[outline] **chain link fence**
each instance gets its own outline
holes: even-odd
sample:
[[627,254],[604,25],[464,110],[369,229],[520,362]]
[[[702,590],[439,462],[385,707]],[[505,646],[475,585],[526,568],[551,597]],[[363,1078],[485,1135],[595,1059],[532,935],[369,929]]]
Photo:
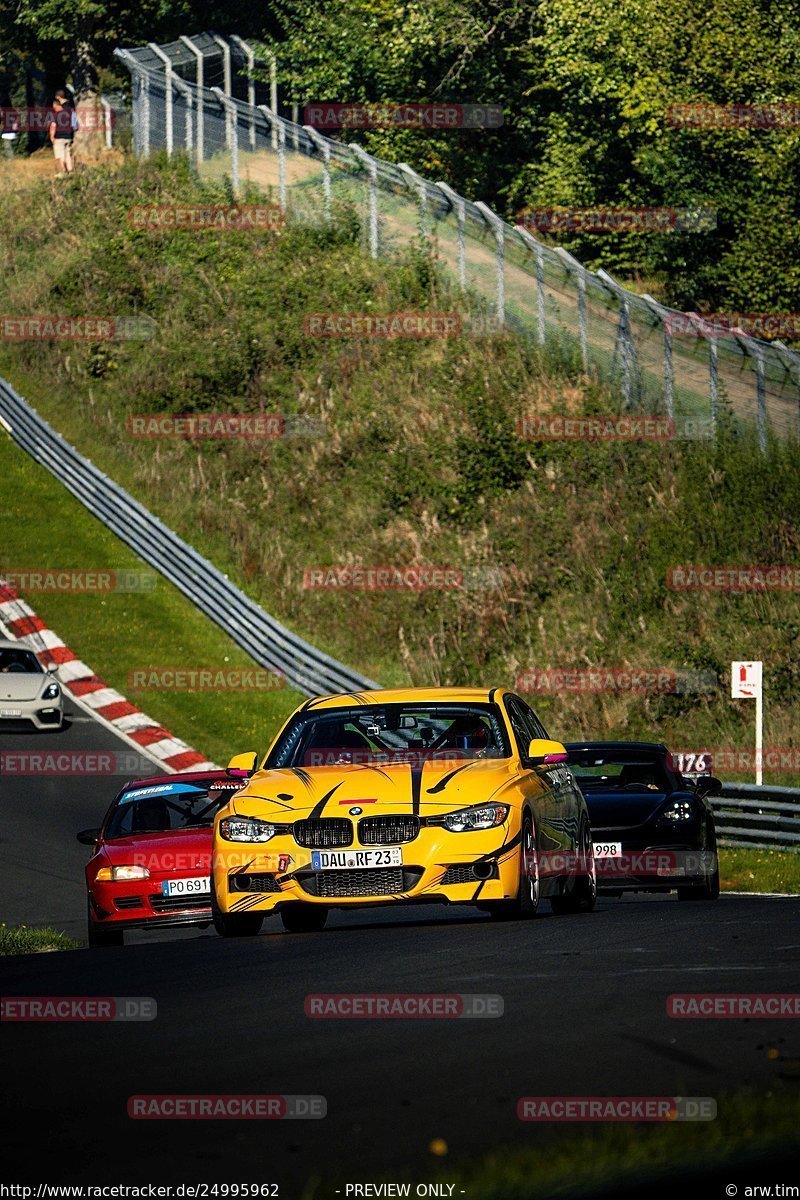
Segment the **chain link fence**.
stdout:
[[544,244],[527,229],[507,223],[483,203],[466,200],[444,183],[425,180],[409,167],[376,159],[358,146],[331,139],[279,114],[273,59],[269,86],[252,80],[256,52],[240,38],[205,34],[166,45],[115,51],[133,78],[133,151],[142,158],[155,151],[186,152],[204,178],[230,178],[236,195],[249,182],[277,200],[282,212],[309,223],[329,220],[337,203],[351,205],[360,215],[364,250],[374,258],[386,258],[412,242],[429,243],[444,268],[476,307],[475,332],[490,332],[506,325],[573,360],[618,392],[623,411],[658,414],[673,421],[677,438],[713,437],[722,416],[756,429],[763,449],[770,434],[783,438],[800,436],[800,356],[780,341],[766,342],[739,331],[718,334],[695,315],[684,315],[623,287],[604,271],[590,272],[564,250]]

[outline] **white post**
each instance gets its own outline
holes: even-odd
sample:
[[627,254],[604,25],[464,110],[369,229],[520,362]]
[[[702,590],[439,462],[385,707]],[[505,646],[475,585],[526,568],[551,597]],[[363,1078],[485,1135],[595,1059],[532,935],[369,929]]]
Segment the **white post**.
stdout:
[[478,201],[475,206],[481,213],[489,227],[493,229],[496,241],[496,313],[498,322],[501,326],[505,324],[505,291],[504,268],[504,243],[505,223],[484,202]]
[[254,75],[254,69],[256,57],[255,52],[249,44],[237,35],[231,35],[231,41],[242,50],[246,57],[248,77],[248,104],[252,110],[250,124],[250,149],[255,152],[256,144],[255,110],[256,102],[256,91]]
[[112,126],[113,116],[111,104],[106,96],[101,95],[100,100],[104,115],[104,125],[106,145],[108,149],[113,149],[113,143]]
[[756,785],[763,785],[763,687],[760,683],[756,695],[756,735],[755,740],[756,762]]
[[373,259],[377,259],[379,251],[379,237],[377,181],[377,165],[375,159],[360,147],[354,144],[348,144],[349,149],[366,168],[369,176],[369,238],[370,254]]
[[172,85],[173,71],[171,58],[155,43],[149,42],[148,47],[165,65],[166,109],[165,115],[166,127],[166,149],[168,157],[171,157],[173,150],[173,96]]
[[238,114],[235,102],[218,88],[211,88],[212,92],[216,95],[225,112],[226,130],[226,137],[231,153],[231,171],[233,191],[237,194],[239,190],[238,140]]
[[175,75],[173,81],[177,91],[183,98],[186,106],[184,126],[185,149],[190,158],[192,153],[193,133],[193,126],[192,111],[195,92],[187,82]]
[[330,171],[331,143],[314,128],[306,125],[303,128],[323,156],[323,180],[324,214],[326,220],[330,220],[331,212],[331,180]]
[[[211,34],[214,40],[220,48],[222,52],[223,62],[223,92],[226,97],[231,98],[232,92],[231,51],[230,46],[223,38],[216,34]],[[232,152],[230,125],[226,121],[226,144]],[[221,89],[213,88],[212,91],[218,92]]]
[[410,187],[417,192],[419,211],[419,219],[420,231],[425,238],[429,235],[426,227],[427,205],[427,195],[425,181],[407,163],[399,163],[398,167],[404,174]]
[[282,120],[266,106],[257,106],[264,116],[272,131],[273,145],[277,136],[278,152],[279,184],[279,206],[282,213],[286,212],[286,164],[285,141],[285,129]]
[[232,97],[232,82],[231,49],[229,43],[222,37],[216,34],[211,34],[212,38],[220,48],[222,52],[223,62],[223,90],[226,96]]
[[446,183],[442,181],[437,181],[435,186],[443,193],[450,203],[452,208],[456,215],[457,235],[457,254],[459,287],[462,292],[466,291],[466,255],[465,232],[465,200]]
[[755,753],[756,757],[755,770],[757,786],[763,785],[763,663],[759,661],[734,661],[731,665],[731,698],[755,699],[756,707]]
[[181,35],[180,39],[195,56],[196,62],[197,118],[196,145],[197,163],[202,164],[204,157],[204,102],[203,98],[204,84],[204,58],[202,52],[189,37]]

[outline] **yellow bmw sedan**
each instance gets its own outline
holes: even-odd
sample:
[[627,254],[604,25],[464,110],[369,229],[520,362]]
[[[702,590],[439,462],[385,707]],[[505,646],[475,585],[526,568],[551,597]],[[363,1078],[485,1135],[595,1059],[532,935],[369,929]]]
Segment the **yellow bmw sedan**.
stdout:
[[279,911],[285,929],[296,932],[321,930],[330,909],[418,903],[472,904],[498,918],[534,918],[544,897],[556,913],[591,912],[596,901],[596,881],[589,819],[585,801],[568,767],[564,744],[550,740],[537,716],[521,698],[503,689],[414,688],[328,696],[308,700],[290,717],[259,764],[256,753],[237,755],[228,766],[229,776],[247,781],[215,819],[212,899],[215,927],[224,937],[255,935],[268,912]]

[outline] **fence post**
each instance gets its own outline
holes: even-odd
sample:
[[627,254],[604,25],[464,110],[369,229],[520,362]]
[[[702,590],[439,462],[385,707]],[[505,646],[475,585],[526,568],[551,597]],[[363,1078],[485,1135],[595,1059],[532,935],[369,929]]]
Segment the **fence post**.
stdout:
[[459,287],[462,292],[466,292],[466,255],[465,232],[465,200],[446,183],[442,181],[437,181],[435,186],[445,195],[456,215],[457,229],[457,246]]
[[195,57],[196,61],[197,122],[196,139],[196,152],[198,166],[204,161],[204,57],[202,52],[189,37],[181,35],[180,39]]
[[112,120],[113,120],[111,103],[105,95],[100,95],[100,101],[104,116],[104,127],[106,146],[109,150],[113,148]]
[[226,95],[218,88],[211,88],[212,93],[216,96],[222,107],[225,114],[226,126],[226,139],[230,147],[231,155],[231,167],[232,183],[234,194],[239,192],[238,136],[238,113],[235,101]]
[[709,356],[709,391],[712,434],[716,435],[718,423],[719,405],[718,349],[718,341],[716,333],[712,333],[708,340]]
[[617,361],[621,364],[623,380],[623,397],[625,409],[630,409],[632,405],[635,350],[631,328],[629,292],[601,268],[596,275],[611,293],[617,298],[620,307],[612,370],[616,375]]
[[373,259],[377,259],[379,250],[378,207],[377,184],[377,165],[375,159],[360,147],[354,144],[348,144],[349,149],[368,171],[369,179],[369,238],[370,254]]
[[504,258],[505,222],[499,217],[483,202],[476,202],[476,206],[481,213],[488,226],[493,229],[496,241],[496,315],[500,326],[505,325],[505,293]]
[[663,382],[664,405],[666,414],[670,422],[674,422],[674,384],[672,314],[670,310],[664,308],[648,294],[643,294],[641,298],[655,316],[662,328],[663,336],[663,357],[664,361]]
[[282,213],[286,212],[286,165],[285,130],[282,119],[266,106],[258,106],[258,110],[263,114],[272,131],[273,146],[277,138],[279,178],[279,206]]
[[249,134],[250,148],[255,152],[256,144],[255,115],[256,103],[256,95],[255,80],[253,75],[256,58],[255,52],[247,41],[236,35],[231,35],[230,41],[240,48],[246,58],[248,77],[248,98],[247,102],[251,110]]
[[800,355],[792,351],[780,340],[775,340],[772,344],[773,348],[778,354],[784,370],[797,389],[797,428],[794,434],[800,438]]
[[543,249],[542,244],[526,229],[519,226],[516,231],[528,249],[534,253],[536,260],[536,300],[537,322],[537,338],[539,346],[544,346],[546,338],[544,277]]
[[165,113],[166,135],[166,150],[168,158],[172,156],[173,148],[173,92],[172,87],[173,71],[171,58],[155,43],[149,42],[148,47],[165,65],[165,79],[166,101]]
[[426,225],[427,209],[427,197],[425,181],[406,163],[398,163],[398,169],[403,173],[410,188],[416,191],[418,196],[419,218],[419,226],[421,235],[427,239],[429,235]]
[[[211,34],[212,38],[220,48],[223,61],[223,87],[222,91],[227,98],[232,98],[232,85],[231,52],[230,46],[226,40],[217,34]],[[228,149],[232,149],[230,139],[230,127],[226,121],[226,138]],[[212,92],[220,92],[219,88],[212,88]]]
[[193,140],[193,133],[192,110],[194,98],[197,94],[195,90],[185,81],[176,75],[173,80],[177,91],[183,96],[186,107],[184,126],[185,136],[185,145],[187,153],[191,159]]
[[760,448],[765,453],[767,449],[767,424],[765,367],[764,352],[762,346],[757,346],[754,351],[756,362],[756,387],[757,409],[757,423]]
[[330,170],[331,142],[312,127],[307,125],[303,128],[322,155],[323,161],[323,180],[324,214],[326,221],[331,218],[331,183]]
[[588,320],[586,296],[586,269],[574,257],[561,247],[557,247],[556,251],[565,261],[574,272],[577,280],[579,341],[583,373],[588,373],[589,364],[588,359]]

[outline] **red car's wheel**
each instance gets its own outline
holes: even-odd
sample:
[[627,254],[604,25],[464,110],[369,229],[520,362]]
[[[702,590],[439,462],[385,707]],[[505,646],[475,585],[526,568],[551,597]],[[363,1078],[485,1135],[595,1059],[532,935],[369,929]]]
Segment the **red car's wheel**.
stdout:
[[122,928],[104,927],[93,919],[91,903],[87,904],[87,931],[89,948],[101,948],[113,946],[120,946],[124,944],[124,934]]

